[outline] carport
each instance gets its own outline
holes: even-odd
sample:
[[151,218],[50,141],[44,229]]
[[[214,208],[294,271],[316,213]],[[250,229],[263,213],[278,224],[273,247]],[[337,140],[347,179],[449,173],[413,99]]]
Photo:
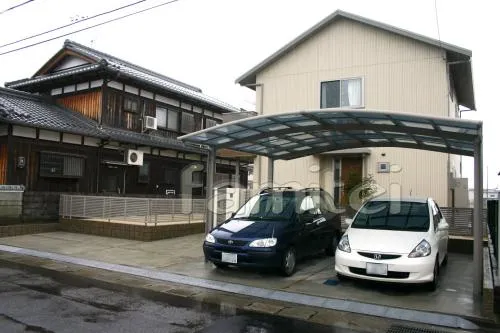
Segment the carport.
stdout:
[[[274,160],[288,160],[329,151],[357,148],[380,147],[398,147],[433,151],[474,157],[474,216],[473,220],[474,250],[473,257],[474,269],[473,296],[481,296],[483,283],[482,215],[482,125],[481,121],[437,117],[412,113],[341,109],[322,109],[258,116],[234,121],[179,137],[184,142],[207,146],[209,152],[207,163],[207,193],[213,193],[217,150],[224,148],[269,157],[268,170],[268,180],[272,185]],[[213,215],[208,213],[205,231],[208,232],[213,226]]]

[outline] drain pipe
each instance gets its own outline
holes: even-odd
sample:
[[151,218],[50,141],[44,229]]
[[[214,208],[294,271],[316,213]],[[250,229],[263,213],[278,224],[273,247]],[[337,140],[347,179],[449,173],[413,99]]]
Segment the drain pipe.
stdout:
[[[242,86],[249,88],[255,87],[259,87],[260,89],[260,97],[259,110],[258,115],[262,115],[264,114],[263,110],[264,92],[264,84],[262,83],[256,83],[252,84],[247,84]],[[259,184],[259,188],[262,183],[262,156],[258,155],[256,158],[258,161]],[[255,181],[254,184],[255,186]]]

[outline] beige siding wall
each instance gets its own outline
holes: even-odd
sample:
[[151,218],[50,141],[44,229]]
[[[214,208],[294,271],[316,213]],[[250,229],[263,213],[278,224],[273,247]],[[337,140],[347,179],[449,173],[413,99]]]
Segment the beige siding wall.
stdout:
[[320,178],[320,184],[323,188],[328,190],[332,195],[334,186],[333,177],[333,161],[331,156],[321,156],[320,159],[320,168],[319,172]]
[[[358,23],[343,19],[324,29],[257,75],[257,83],[263,84],[263,94],[257,88],[257,106],[260,111],[261,96],[263,96],[263,114],[280,113],[308,109],[318,109],[320,105],[320,82],[361,76],[364,81],[364,99],[365,109],[412,112],[444,116],[449,114],[449,99],[446,66],[443,51],[435,47]],[[368,158],[366,168],[367,174],[373,174],[378,182],[385,186],[394,181],[401,183],[402,195],[431,195],[441,203],[447,202],[448,190],[447,171],[448,157],[444,154],[422,151],[391,148],[373,149],[372,155]],[[308,172],[306,168],[316,165],[324,166],[330,163],[321,161],[316,157],[312,156],[288,162],[280,162],[275,167],[275,183],[294,181],[301,183],[309,183],[320,182],[328,191],[332,191],[332,185],[324,181],[325,177],[320,177],[321,172],[317,173]],[[383,175],[374,172],[375,163],[381,159],[401,164],[403,171],[397,174]],[[381,152],[386,152],[386,158],[382,158]]]

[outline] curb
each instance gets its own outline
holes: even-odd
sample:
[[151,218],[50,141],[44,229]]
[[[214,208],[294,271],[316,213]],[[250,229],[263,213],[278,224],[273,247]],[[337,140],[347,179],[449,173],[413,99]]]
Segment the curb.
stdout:
[[[163,301],[178,306],[218,312],[227,315],[233,315],[245,313],[255,313],[285,317],[301,320],[314,323],[367,332],[387,332],[392,325],[408,326],[408,322],[404,321],[316,307],[300,305],[295,303],[270,300],[252,296],[241,295],[171,282],[161,281],[143,277],[70,263],[62,262],[56,260],[36,257],[22,254],[0,251],[0,264],[8,267],[25,270],[48,276],[67,284],[82,286],[94,286],[106,289],[125,292],[158,301]],[[419,328],[423,326],[445,332],[463,332],[462,330],[418,323]],[[482,325],[490,326],[492,323],[482,321]]]

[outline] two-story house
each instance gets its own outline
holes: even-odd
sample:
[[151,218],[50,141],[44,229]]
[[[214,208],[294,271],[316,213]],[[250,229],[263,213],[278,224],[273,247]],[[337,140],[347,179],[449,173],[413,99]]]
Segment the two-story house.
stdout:
[[[177,140],[177,136],[213,126],[222,122],[223,114],[240,112],[237,108],[206,95],[200,89],[94,49],[66,40],[62,49],[50,59],[30,78],[6,83],[6,88],[0,88],[0,184],[26,185],[27,190],[34,191],[97,193],[107,192],[111,193],[173,195],[189,194],[203,197],[205,149],[199,146],[188,146]],[[226,157],[219,156],[217,167],[218,182],[247,184],[246,163],[241,163],[234,154]],[[184,179],[181,171],[191,168],[189,174],[190,179]]]
[[[407,112],[446,117],[460,117],[459,105],[475,110],[471,63],[472,51],[342,11],[336,11],[251,69],[235,81],[241,85],[256,90],[256,104],[258,113],[265,115],[287,112],[325,108],[344,108]],[[463,205],[467,203],[457,203],[453,178],[461,178],[461,160],[459,156],[421,150],[394,148],[365,148],[331,152],[288,161],[275,161],[274,181],[276,185],[298,184],[304,187],[319,185],[333,194],[337,204],[346,205],[348,200],[344,185],[348,182],[360,182],[363,176],[372,175],[375,181],[393,196],[433,196],[442,206]],[[257,157],[254,166],[254,185],[267,183],[267,158]],[[386,133],[389,140],[392,133]]]

